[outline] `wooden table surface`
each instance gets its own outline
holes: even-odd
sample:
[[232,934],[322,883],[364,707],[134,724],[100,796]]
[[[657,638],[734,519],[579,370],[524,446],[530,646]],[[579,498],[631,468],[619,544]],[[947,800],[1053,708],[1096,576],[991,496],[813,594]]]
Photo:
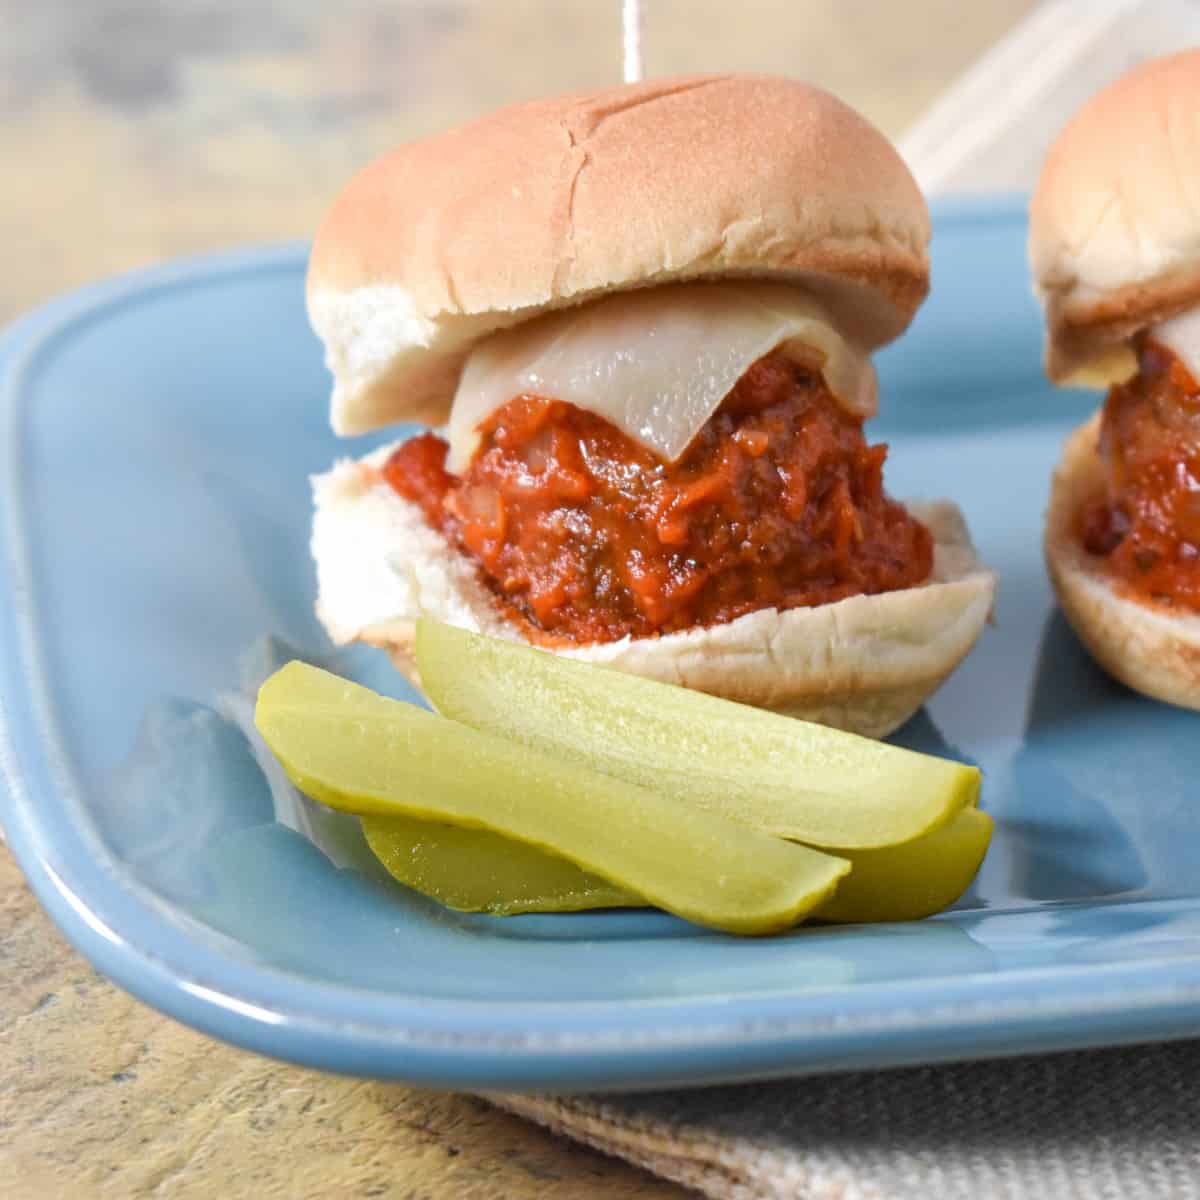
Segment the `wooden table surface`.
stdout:
[[[238,243],[307,237],[337,188],[354,168],[399,140],[428,132],[515,98],[614,81],[620,67],[617,0],[341,0],[0,0],[0,323],[66,287],[166,257]],[[211,1041],[147,1009],[100,978],[64,943],[33,900],[7,852],[0,847],[0,1197],[382,1197],[423,1200],[550,1196],[660,1200],[683,1195],[679,1188],[541,1132],[470,1097],[337,1078],[274,1063]],[[786,5],[765,0],[645,0],[648,73],[728,69],[772,71],[811,79],[836,91],[894,136],[995,38],[1033,6],[1030,0],[814,0]]]

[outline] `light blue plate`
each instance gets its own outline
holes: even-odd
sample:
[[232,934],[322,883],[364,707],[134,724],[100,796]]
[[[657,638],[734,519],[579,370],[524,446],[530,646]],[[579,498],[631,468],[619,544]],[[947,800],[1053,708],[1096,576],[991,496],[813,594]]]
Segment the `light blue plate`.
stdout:
[[[242,736],[213,707],[238,682],[245,656],[268,632],[317,657],[329,649],[313,617],[307,476],[364,445],[337,443],[326,427],[327,380],[302,310],[302,249],[261,250],[166,266],[61,299],[14,327],[0,345],[3,527],[0,537],[0,751],[4,823],[24,871],[56,922],[97,966],[139,997],[199,1029],[259,1051],[324,1068],[451,1086],[561,1090],[696,1083],[1177,1037],[1200,1032],[1200,718],[1138,698],[1101,675],[1054,612],[1039,555],[1040,517],[1061,439],[1096,399],[1053,393],[1040,374],[1040,330],[1027,279],[1019,204],[943,205],[936,219],[934,292],[911,333],[881,358],[890,487],[897,495],[952,495],[962,502],[983,555],[1003,577],[995,628],[900,740],[976,760],[985,770],[984,803],[1000,822],[993,848],[970,896],[943,918],[905,926],[806,928],[776,939],[739,942],[651,912],[495,919],[451,914],[361,868],[336,867],[299,835],[272,821],[271,796]],[[367,651],[346,661],[368,683],[391,677]]]

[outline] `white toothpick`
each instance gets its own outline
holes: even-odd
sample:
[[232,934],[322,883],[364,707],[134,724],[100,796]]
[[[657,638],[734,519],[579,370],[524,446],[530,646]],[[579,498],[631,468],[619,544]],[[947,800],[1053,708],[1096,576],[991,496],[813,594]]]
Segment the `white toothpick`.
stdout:
[[622,11],[623,70],[625,83],[639,82],[643,76],[642,44],[642,16],[640,0],[623,0]]

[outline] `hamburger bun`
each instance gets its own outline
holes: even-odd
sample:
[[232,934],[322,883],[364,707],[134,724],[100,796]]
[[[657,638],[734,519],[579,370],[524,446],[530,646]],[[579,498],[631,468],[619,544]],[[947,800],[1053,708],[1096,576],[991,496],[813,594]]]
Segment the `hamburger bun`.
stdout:
[[1037,291],[1045,309],[1047,322],[1046,371],[1057,382],[1103,387],[1131,376],[1136,367],[1129,344],[1132,334],[1200,304],[1200,48],[1143,63],[1089,100],[1065,128],[1051,148],[1031,203],[1029,253]]
[[1098,662],[1114,677],[1143,694],[1187,708],[1200,709],[1200,616],[1175,614],[1170,609],[1145,604],[1119,595],[1104,569],[1104,561],[1087,553],[1075,532],[1073,523],[1082,503],[1103,485],[1102,461],[1097,451],[1101,417],[1098,413],[1069,437],[1053,480],[1045,537],[1045,554],[1051,577],[1067,620]]
[[332,421],[339,434],[363,433],[402,420],[443,421],[469,348],[488,334],[544,313],[614,292],[680,280],[755,278],[800,284],[823,303],[845,335],[867,351],[896,338],[908,325],[928,290],[929,213],[916,183],[891,144],[854,110],[820,89],[793,80],[743,75],[700,75],[656,80],[516,104],[440,134],[402,146],[363,169],[336,199],[314,242],[307,283],[308,310],[334,377]]
[[[315,242],[308,278],[308,306],[334,376],[333,426],[342,433],[362,432],[402,420],[445,421],[468,353],[482,338],[543,314],[613,294],[682,280],[757,279],[795,285],[817,300],[840,334],[865,353],[905,330],[928,289],[929,218],[922,194],[891,144],[857,113],[820,89],[780,78],[724,75],[668,79],[518,104],[454,130],[403,147],[366,168],[337,199]],[[766,608],[721,625],[587,646],[558,642],[559,653],[872,735],[885,735],[910,716],[971,648],[991,610],[996,581],[976,558],[961,517],[951,504],[917,508],[937,542],[933,577],[921,587],[784,611]],[[318,615],[336,642],[359,640],[381,646],[411,678],[414,622],[421,614],[502,638],[547,641],[506,619],[470,561],[380,477],[390,447],[317,478],[313,549],[319,580]]]
[[[923,586],[874,595],[860,595],[816,607],[759,610],[722,625],[589,646],[552,647],[564,655],[879,738],[911,717],[972,648],[992,610],[996,579],[977,559],[961,514],[952,503],[909,504],[908,509],[929,526],[935,540],[934,570]],[[494,636],[520,641],[522,633],[502,617],[471,563],[426,522],[421,512],[380,478],[379,470],[394,447],[385,447],[360,462],[344,462],[315,481],[316,506],[312,546],[318,574],[318,616],[336,642],[363,641],[385,649],[402,672],[417,683],[412,653],[415,621],[421,615]]]

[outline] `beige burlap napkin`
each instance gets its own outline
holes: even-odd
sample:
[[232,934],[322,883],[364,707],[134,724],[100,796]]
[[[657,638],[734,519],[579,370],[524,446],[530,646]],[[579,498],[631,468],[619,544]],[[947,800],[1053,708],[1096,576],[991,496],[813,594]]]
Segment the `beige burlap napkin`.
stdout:
[[719,1200],[1145,1200],[1200,1200],[1200,1041],[1169,1045],[841,1075],[718,1088],[570,1098],[488,1094],[490,1102]]

